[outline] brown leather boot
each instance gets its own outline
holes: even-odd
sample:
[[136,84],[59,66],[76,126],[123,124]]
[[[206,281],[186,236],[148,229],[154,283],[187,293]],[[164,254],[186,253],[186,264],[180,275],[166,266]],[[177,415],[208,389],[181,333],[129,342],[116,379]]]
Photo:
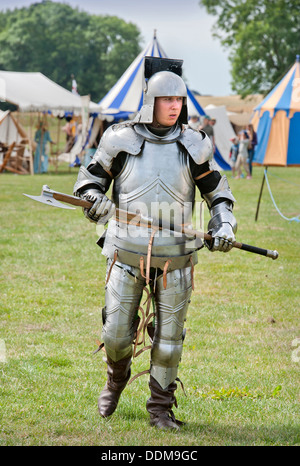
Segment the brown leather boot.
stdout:
[[126,385],[130,377],[131,373],[131,357],[120,360],[116,362],[107,357],[107,381],[103,390],[102,391],[98,400],[98,406],[99,412],[102,417],[107,417],[113,414],[117,406],[120,396]]
[[177,387],[177,383],[173,382],[164,390],[156,380],[150,375],[149,385],[151,393],[151,397],[147,401],[146,406],[147,410],[150,414],[150,424],[160,429],[167,430],[174,430],[178,431],[184,423],[176,419],[174,414],[172,410],[173,405],[177,406],[177,402],[174,393]]

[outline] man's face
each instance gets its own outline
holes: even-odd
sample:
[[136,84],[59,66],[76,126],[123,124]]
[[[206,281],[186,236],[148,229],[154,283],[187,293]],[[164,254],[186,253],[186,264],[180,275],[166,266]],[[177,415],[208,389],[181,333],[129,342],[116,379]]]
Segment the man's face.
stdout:
[[155,102],[154,112],[153,125],[172,126],[175,124],[178,119],[181,112],[182,107],[183,103],[183,97],[171,96],[167,96],[165,97],[156,97]]

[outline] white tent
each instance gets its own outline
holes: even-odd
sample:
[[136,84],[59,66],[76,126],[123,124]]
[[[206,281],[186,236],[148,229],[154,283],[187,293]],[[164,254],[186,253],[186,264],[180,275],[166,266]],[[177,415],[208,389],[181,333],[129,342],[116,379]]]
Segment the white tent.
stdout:
[[211,118],[215,118],[216,122],[214,126],[214,130],[215,142],[221,154],[223,159],[229,164],[230,164],[229,154],[232,143],[230,139],[236,136],[235,132],[228,117],[227,111],[225,106],[216,106],[212,104],[205,107],[206,112]]
[[21,125],[17,123],[16,119],[13,116],[9,110],[5,111],[0,111],[0,142],[10,146],[14,142],[19,143],[25,138],[27,138],[27,134]]
[[[51,80],[39,72],[28,72],[0,71],[0,100],[2,100],[15,104],[21,112],[50,112],[55,116],[64,116],[65,112],[71,112],[77,115],[81,114],[82,104],[80,96],[74,94]],[[91,113],[99,113],[99,106],[91,101],[89,109]]]
[[0,172],[7,170],[21,174],[29,173],[31,169],[31,161],[30,142],[25,130],[8,110],[4,112],[0,110]]

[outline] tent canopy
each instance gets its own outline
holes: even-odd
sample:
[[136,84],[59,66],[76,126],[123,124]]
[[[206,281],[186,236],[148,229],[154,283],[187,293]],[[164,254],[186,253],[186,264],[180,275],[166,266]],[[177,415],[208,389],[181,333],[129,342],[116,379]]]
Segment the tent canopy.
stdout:
[[[15,104],[23,112],[46,112],[50,111],[54,116],[64,116],[65,112],[71,112],[77,115],[81,113],[82,105],[80,96],[74,94],[51,80],[39,72],[26,72],[0,71],[0,99]],[[90,106],[90,112],[99,113],[99,106],[91,101]]]
[[[164,58],[168,58],[166,54],[158,42],[155,30],[153,38],[140,54],[135,59],[116,83],[106,95],[99,103],[101,110],[101,114],[114,117],[114,120],[126,119],[134,117],[141,107],[143,102],[144,62],[144,57],[148,56]],[[187,87],[187,98],[188,114],[200,116],[204,115],[205,113],[193,94]],[[217,148],[215,154],[215,159],[220,168],[227,170],[231,169],[230,165],[226,162]]]
[[258,164],[268,166],[279,166],[300,165],[300,70],[299,55],[297,55],[295,63],[283,78],[265,98],[254,110],[254,115],[252,119],[252,124],[257,132],[258,142],[253,161]]

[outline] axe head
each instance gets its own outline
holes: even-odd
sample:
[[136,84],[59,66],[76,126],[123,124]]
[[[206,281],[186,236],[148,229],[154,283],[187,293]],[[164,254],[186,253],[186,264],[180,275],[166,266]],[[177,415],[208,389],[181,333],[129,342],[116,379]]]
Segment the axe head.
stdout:
[[34,200],[42,203],[48,205],[55,207],[66,209],[70,209],[74,210],[76,208],[68,206],[56,200],[53,196],[53,192],[47,185],[43,185],[42,191],[40,196],[36,196],[30,195],[23,193],[23,195],[28,197]]

